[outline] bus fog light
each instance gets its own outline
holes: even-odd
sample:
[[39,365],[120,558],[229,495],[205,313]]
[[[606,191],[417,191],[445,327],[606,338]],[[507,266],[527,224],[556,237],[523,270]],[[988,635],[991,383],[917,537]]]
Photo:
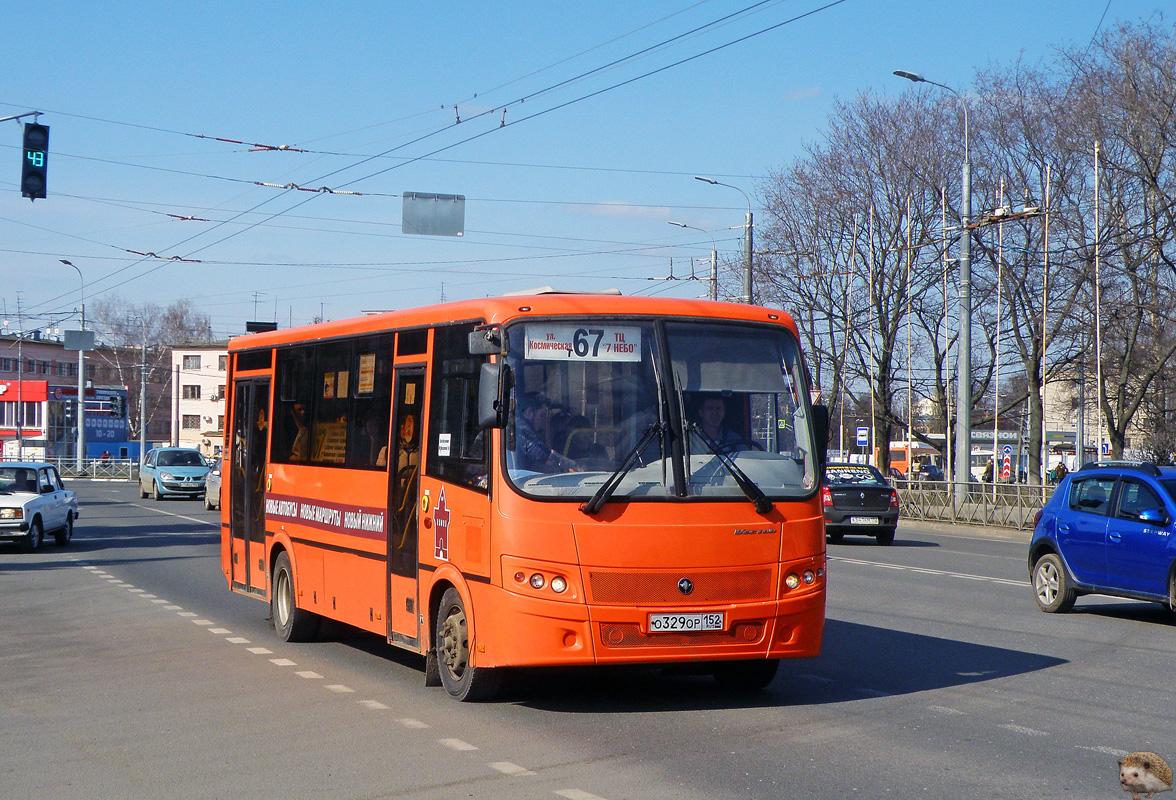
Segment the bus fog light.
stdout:
[[532,588],[537,589],[542,589],[545,585],[546,581],[543,575],[539,573],[535,573],[531,575],[529,583]]
[[519,571],[515,573],[514,578],[518,583],[524,583],[526,580],[525,572]]
[[561,576],[552,577],[550,584],[551,589],[556,593],[563,593],[567,588],[566,580]]
[[802,574],[802,579],[805,584],[811,584],[815,582],[816,576],[812,570],[807,570]]
[[800,577],[793,573],[787,576],[785,580],[785,584],[789,589],[793,589],[797,588],[800,584]]

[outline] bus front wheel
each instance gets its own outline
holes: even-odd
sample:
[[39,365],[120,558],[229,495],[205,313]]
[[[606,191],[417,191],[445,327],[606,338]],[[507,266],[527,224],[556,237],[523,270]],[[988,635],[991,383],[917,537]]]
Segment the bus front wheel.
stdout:
[[434,643],[441,683],[449,695],[460,701],[470,701],[488,699],[497,692],[500,676],[495,670],[483,667],[475,667],[470,664],[469,627],[463,601],[459,592],[453,588],[448,588],[443,595],[438,610]]
[[285,551],[278,555],[274,565],[271,593],[271,618],[277,635],[283,640],[289,642],[299,642],[311,640],[317,631],[320,618],[313,613],[297,607],[294,587],[293,572],[289,556]]

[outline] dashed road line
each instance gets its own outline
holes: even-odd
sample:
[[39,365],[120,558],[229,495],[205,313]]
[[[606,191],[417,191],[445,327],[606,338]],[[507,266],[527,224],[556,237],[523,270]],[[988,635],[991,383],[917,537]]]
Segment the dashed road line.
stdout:
[[425,729],[430,727],[429,725],[419,720],[412,718],[401,718],[396,720],[396,721],[404,727],[412,729]]
[[294,673],[299,677],[306,679],[321,679],[324,677],[322,675],[314,671],[305,670]]
[[438,743],[450,749],[457,751],[470,751],[480,749],[473,745],[460,739],[452,738],[438,740]]
[[1048,736],[1051,735],[1047,732],[1034,729],[1014,724],[1003,724],[998,726],[1002,729],[1025,735],[1034,736]]
[[286,667],[293,666],[297,666],[297,662],[286,658],[277,658],[269,659],[275,666]]
[[863,559],[854,559],[837,556],[827,556],[828,560],[850,564],[902,571],[916,572],[922,574],[936,575],[1024,588],[1032,585],[1027,581],[1023,581],[1008,579],[943,570],[939,570],[922,567],[914,567],[883,562],[879,562]]
[[564,789],[555,791],[554,794],[565,798],[568,800],[605,800],[596,795],[577,789]]
[[378,701],[368,699],[370,700],[365,700],[357,701],[359,705],[361,705],[369,709],[376,710],[388,710],[390,707]]
[[536,775],[536,773],[514,763],[505,761],[501,762],[493,762],[486,765],[491,768],[506,775],[519,776],[531,776]]
[[355,690],[347,686],[340,684],[333,684],[323,687],[335,693],[341,694],[354,693]]

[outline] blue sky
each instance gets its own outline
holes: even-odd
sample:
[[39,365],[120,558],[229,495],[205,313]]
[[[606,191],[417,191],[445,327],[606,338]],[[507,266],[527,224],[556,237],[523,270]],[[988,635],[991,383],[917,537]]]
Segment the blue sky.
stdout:
[[[1058,45],[1085,45],[1097,29],[1156,14],[1159,0],[1045,0],[1023,3],[846,0],[826,8],[830,0],[588,2],[276,3],[46,2],[10,13],[0,36],[0,117],[37,109],[51,129],[48,198],[31,203],[19,195],[21,125],[0,122],[0,223],[0,310],[14,328],[18,304],[34,320],[75,310],[81,289],[72,261],[85,277],[87,302],[112,291],[135,303],[191,299],[222,336],[242,332],[247,318],[302,324],[321,313],[329,318],[552,285],[576,289],[618,288],[627,294],[705,295],[706,283],[661,279],[708,272],[709,235],[669,225],[671,220],[702,228],[715,238],[721,257],[738,257],[746,202],[735,189],[703,184],[692,176],[708,175],[755,196],[767,171],[786,165],[819,136],[834,101],[868,89],[897,95],[914,87],[890,73],[903,68],[964,90],[977,67],[1049,58]],[[403,235],[399,223],[405,190],[466,195],[466,233],[461,239]],[[353,190],[363,195],[329,194],[257,186],[255,182]],[[210,137],[310,151],[263,151]]]

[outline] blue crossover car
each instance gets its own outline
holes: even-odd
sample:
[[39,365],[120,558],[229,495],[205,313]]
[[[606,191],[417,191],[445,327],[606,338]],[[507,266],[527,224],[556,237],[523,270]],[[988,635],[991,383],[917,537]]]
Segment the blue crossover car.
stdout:
[[1092,463],[1066,476],[1037,516],[1029,551],[1028,564],[1036,603],[1045,612],[1063,612],[1070,609],[1079,595],[1100,594],[1162,603],[1176,611],[1176,535],[1176,467],[1158,467],[1149,463]]
[[160,501],[165,497],[185,497],[202,498],[206,491],[206,480],[210,466],[197,450],[185,448],[156,448],[149,452],[140,468],[139,483],[140,497],[146,499],[149,495]]

